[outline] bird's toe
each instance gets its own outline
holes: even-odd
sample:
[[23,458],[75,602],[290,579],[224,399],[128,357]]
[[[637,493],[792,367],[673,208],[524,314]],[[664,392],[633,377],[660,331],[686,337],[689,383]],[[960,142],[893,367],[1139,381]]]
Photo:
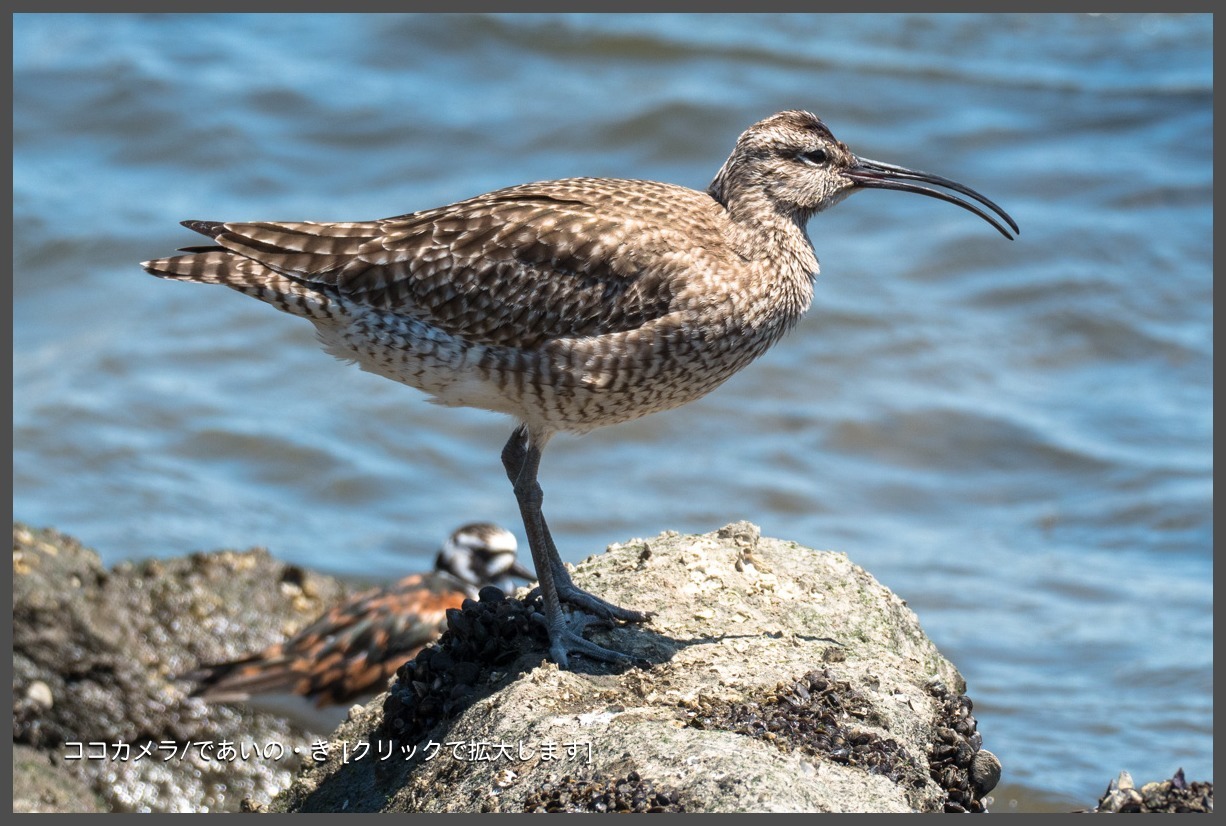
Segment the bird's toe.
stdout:
[[558,596],[561,601],[604,620],[619,620],[625,622],[639,623],[647,621],[650,617],[650,613],[621,607],[604,600],[571,584],[558,584]]

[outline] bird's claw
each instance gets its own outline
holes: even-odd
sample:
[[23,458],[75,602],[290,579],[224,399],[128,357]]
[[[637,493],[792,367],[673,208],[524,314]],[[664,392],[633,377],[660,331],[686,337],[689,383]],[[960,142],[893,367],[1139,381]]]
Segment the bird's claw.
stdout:
[[[651,618],[651,613],[620,607],[579,588],[568,581],[557,583],[556,588],[559,600],[585,613],[610,622],[614,620],[633,623],[644,622]],[[529,602],[542,594],[540,586],[536,586],[527,596]]]
[[608,627],[610,624],[607,618],[581,613],[573,613],[559,617],[558,621],[552,622],[543,614],[535,613],[532,618],[547,629],[550,640],[550,656],[560,668],[567,668],[569,664],[569,654],[574,653],[602,662],[619,663],[633,662],[634,658],[629,655],[610,649],[605,648],[580,636],[587,627],[595,625]]
[[617,620],[634,623],[644,622],[651,617],[649,613],[621,607],[606,601],[574,585],[568,576],[557,578],[556,587],[559,600],[585,612],[606,620]]

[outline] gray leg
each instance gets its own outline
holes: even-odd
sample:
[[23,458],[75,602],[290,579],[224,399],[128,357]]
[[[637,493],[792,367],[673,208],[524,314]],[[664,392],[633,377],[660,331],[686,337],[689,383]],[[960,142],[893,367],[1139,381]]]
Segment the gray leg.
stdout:
[[551,552],[555,584],[560,600],[584,610],[603,620],[619,620],[629,622],[644,622],[649,618],[649,614],[645,612],[624,608],[608,602],[574,585],[569,573],[562,562],[547,527],[542,517],[542,527],[548,547]]
[[529,437],[526,428],[521,426],[512,435],[503,450],[502,459],[519,505],[545,608],[544,622],[550,637],[550,655],[560,667],[568,666],[568,653],[582,654],[601,661],[618,662],[630,660],[627,655],[601,647],[583,638],[579,633],[591,620],[582,619],[576,629],[571,627],[561,609],[562,600],[590,610],[602,618],[615,618],[641,621],[647,615],[614,606],[574,586],[557,552],[541,512],[543,496],[537,477],[541,452]]
[[[561,559],[542,513],[539,518],[544,540],[544,546],[548,553],[556,591],[561,601],[586,611],[603,620],[618,620],[628,622],[644,622],[650,617],[649,613],[621,607],[608,602],[574,585],[569,573]],[[525,428],[519,427],[503,449],[502,459],[513,485],[520,478],[527,452],[529,439]]]

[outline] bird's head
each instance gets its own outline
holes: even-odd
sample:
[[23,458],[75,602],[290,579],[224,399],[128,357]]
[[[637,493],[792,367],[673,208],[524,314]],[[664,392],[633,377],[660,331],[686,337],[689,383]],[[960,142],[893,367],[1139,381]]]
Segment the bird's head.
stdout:
[[453,576],[475,593],[487,585],[495,585],[508,594],[514,590],[511,577],[532,581],[537,577],[519,563],[517,557],[517,542],[513,534],[500,526],[489,523],[470,523],[456,530],[439,551],[436,560],[436,568]]
[[[750,213],[766,207],[803,223],[816,212],[829,208],[858,189],[875,188],[918,193],[953,203],[983,218],[1006,237],[1012,239],[1019,229],[1013,219],[992,201],[960,183],[931,174],[857,157],[812,113],[794,110],[779,113],[751,126],[739,138],[733,151],[707,190],[736,217],[751,217]],[[936,186],[974,199],[997,215],[993,216],[964,198],[930,187]]]

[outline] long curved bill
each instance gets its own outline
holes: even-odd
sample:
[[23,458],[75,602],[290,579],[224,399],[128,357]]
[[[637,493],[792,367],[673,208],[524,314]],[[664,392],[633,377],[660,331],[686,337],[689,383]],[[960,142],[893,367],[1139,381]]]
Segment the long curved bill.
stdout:
[[[977,215],[989,223],[1008,239],[1012,240],[1020,231],[1015,221],[1001,208],[989,199],[972,189],[956,182],[933,174],[911,170],[890,164],[857,157],[853,166],[843,172],[856,186],[910,192],[926,195],[955,204]],[[1007,224],[1008,229],[993,216],[966,200],[942,191],[921,185],[921,183],[945,188],[969,197],[990,209]]]

